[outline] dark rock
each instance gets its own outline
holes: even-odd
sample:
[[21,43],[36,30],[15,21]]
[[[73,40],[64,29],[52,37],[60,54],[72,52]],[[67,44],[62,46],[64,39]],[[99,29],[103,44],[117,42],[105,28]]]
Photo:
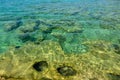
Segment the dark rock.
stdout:
[[41,31],[45,34],[50,34],[52,32],[52,28],[49,28],[43,31]]
[[52,79],[45,77],[43,77],[39,80],[52,80]]
[[74,16],[79,14],[79,12],[75,12],[70,15],[73,15]]
[[28,33],[24,33],[24,34],[19,35],[19,37],[23,42],[30,41],[35,41],[35,38],[30,35],[32,34]]
[[38,20],[35,22],[35,26],[39,26],[42,22],[39,20]]
[[28,29],[22,29],[20,30],[24,33],[34,32],[34,30]]
[[22,46],[15,46],[16,49],[20,48]]
[[74,31],[69,32],[71,33],[82,33],[84,31],[82,30],[78,30]]
[[18,28],[19,27],[24,23],[22,21],[18,19],[15,24],[13,24],[9,29],[8,27],[7,31],[11,31]]
[[34,23],[37,23],[34,25],[39,26],[41,22],[42,21],[38,20]]
[[48,68],[48,63],[45,61],[38,61],[40,62],[35,62],[33,65],[33,67],[35,70],[41,72],[39,71],[43,71]]
[[33,27],[33,31],[35,31],[39,29],[39,26],[34,25],[36,26]]
[[49,34],[53,31],[51,30],[50,30],[41,31],[45,34]]
[[54,25],[48,24],[44,24],[47,26],[52,27]]
[[108,73],[107,75],[109,79],[110,80],[120,80],[120,75],[112,73]]
[[120,54],[120,46],[116,44],[114,44],[112,45],[114,49],[117,54]]
[[98,80],[98,78],[97,78],[93,77],[95,78],[91,78],[88,80]]
[[42,24],[44,24],[42,25],[47,24],[43,21],[38,20],[37,22],[36,20],[36,24],[39,24],[37,23]]
[[45,38],[41,39],[36,39],[34,43],[35,44],[39,45],[41,42],[45,40]]
[[72,76],[76,75],[77,71],[71,67],[69,66],[61,66],[63,67],[58,67],[57,69],[58,73],[59,73],[63,76]]
[[120,48],[117,44],[113,44],[114,49],[116,50],[120,49]]
[[42,23],[40,20],[38,20],[35,22],[35,26],[33,28],[34,32],[35,31],[39,29],[39,25]]

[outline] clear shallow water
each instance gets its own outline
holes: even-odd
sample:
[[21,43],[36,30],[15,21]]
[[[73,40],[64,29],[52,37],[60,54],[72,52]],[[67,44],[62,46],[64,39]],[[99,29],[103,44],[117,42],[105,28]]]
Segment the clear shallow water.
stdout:
[[[20,31],[22,27],[29,27],[27,26],[33,27],[36,20],[41,20],[45,22],[45,25],[40,25],[40,27],[50,27],[50,25],[60,27],[64,27],[65,30],[69,30],[67,31],[64,31],[60,29],[55,29],[50,33],[46,35],[48,36],[44,39],[57,40],[53,35],[55,35],[57,33],[65,37],[65,41],[60,42],[65,44],[61,44],[66,51],[69,52],[80,52],[83,50],[80,50],[86,46],[81,45],[82,43],[83,42],[87,40],[103,40],[119,44],[120,42],[120,4],[119,6],[120,2],[119,0],[36,0],[32,1],[28,0],[10,0],[12,1],[6,0],[0,0],[0,52],[2,52],[12,46],[18,46],[24,44],[21,39],[18,38],[21,32]],[[16,22],[18,18],[21,18],[23,25],[18,28],[11,31],[5,31],[6,27],[13,26],[10,24],[16,23]],[[40,36],[38,35],[42,33],[40,33],[37,31],[30,33],[36,36]],[[81,28],[83,32],[82,33],[80,32],[76,34],[77,28],[78,30]],[[74,29],[75,28],[74,32],[70,32],[68,31]],[[67,50],[70,49],[70,51]]]

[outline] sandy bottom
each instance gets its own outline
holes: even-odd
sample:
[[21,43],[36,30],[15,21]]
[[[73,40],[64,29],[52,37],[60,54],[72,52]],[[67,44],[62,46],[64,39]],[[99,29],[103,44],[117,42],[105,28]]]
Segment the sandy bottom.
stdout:
[[[107,47],[111,44],[102,41],[86,42],[90,49],[89,52],[82,54],[65,54],[61,48],[59,44],[59,43],[47,40],[45,40],[38,45],[31,43],[29,43],[24,46],[17,49],[11,48],[8,52],[1,54],[0,59],[0,80],[119,80],[120,78],[120,55],[115,53],[113,49],[109,47]],[[58,66],[59,68],[61,66],[69,66],[76,70],[76,74],[75,75],[65,76],[60,74],[57,70]],[[36,62],[40,62],[38,61],[45,61],[48,63],[48,67],[41,71],[38,71],[33,68],[33,64]]]

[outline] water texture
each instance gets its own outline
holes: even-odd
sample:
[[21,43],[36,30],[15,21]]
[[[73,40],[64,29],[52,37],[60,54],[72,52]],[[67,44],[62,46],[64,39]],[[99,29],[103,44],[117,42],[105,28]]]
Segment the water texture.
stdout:
[[0,80],[119,80],[120,78],[120,0],[0,0]]
[[119,6],[120,2],[119,0],[71,0],[33,0],[35,1],[29,0],[10,0],[12,1],[6,0],[0,0],[0,52],[2,52],[6,50],[11,47],[18,46],[20,46],[29,41],[33,42],[38,43],[44,40],[49,40],[58,41],[65,52],[71,53],[72,52],[77,53],[82,52],[86,52],[88,48],[84,45],[82,45],[83,42],[91,40],[102,40],[107,41],[111,43],[120,44],[120,4]]

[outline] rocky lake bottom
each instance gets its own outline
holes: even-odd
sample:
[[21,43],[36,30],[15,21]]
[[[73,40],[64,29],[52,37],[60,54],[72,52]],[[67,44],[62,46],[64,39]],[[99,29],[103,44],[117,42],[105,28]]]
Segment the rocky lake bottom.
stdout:
[[119,80],[120,78],[120,34],[120,10],[119,0],[109,0],[111,1],[103,0],[75,0],[77,1],[69,0],[62,0],[64,1],[56,0],[38,0],[32,1],[26,0],[22,1],[12,0],[10,3],[6,0],[0,0],[0,80]]

